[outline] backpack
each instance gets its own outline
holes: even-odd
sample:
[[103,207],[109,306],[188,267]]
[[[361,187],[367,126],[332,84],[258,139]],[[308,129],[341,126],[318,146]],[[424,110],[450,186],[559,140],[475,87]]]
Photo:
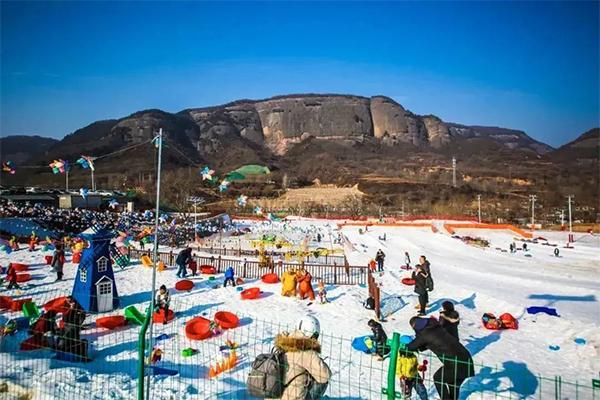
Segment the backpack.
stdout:
[[400,378],[406,378],[410,379],[416,377],[418,374],[418,361],[416,355],[412,354],[409,355],[405,354],[399,354],[397,363],[396,368],[396,375]]
[[368,297],[364,303],[364,308],[371,310],[374,310],[375,306],[375,302],[373,297]]
[[434,282],[431,276],[431,274],[429,274],[425,281],[425,286],[427,291],[433,291],[434,289]]
[[247,391],[252,396],[260,398],[280,398],[283,394],[285,387],[284,382],[285,372],[283,359],[284,351],[275,346],[270,353],[261,354],[256,357],[251,366],[251,370],[247,379]]

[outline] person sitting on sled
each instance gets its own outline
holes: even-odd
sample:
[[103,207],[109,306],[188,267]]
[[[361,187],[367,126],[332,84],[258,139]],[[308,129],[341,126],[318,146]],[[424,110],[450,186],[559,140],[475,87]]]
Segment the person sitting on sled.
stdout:
[[373,341],[376,347],[375,353],[378,357],[378,361],[382,361],[386,355],[390,352],[390,348],[387,344],[387,335],[383,329],[382,325],[374,320],[372,319],[368,321],[368,325],[371,329],[373,333]]
[[401,391],[404,400],[410,400],[412,396],[412,390],[415,389],[417,394],[421,400],[428,400],[427,388],[424,385],[422,377],[419,374],[419,367],[417,355],[413,352],[406,350],[405,344],[401,344],[398,354],[398,358],[396,368],[396,376],[400,379]]
[[164,310],[164,314],[163,325],[167,324],[168,319],[168,315],[170,300],[170,296],[168,291],[165,285],[161,285],[156,295],[155,302],[155,312],[159,312],[161,309]]

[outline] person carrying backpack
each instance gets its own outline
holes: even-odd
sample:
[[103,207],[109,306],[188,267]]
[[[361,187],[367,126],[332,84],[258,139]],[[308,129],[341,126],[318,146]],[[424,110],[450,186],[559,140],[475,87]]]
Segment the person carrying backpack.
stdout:
[[331,371],[320,355],[321,349],[318,339],[320,332],[320,323],[315,317],[307,315],[299,320],[293,333],[279,333],[275,339],[275,349],[269,354],[260,354],[252,364],[252,368],[247,381],[247,390],[250,395],[260,398],[276,398],[284,400],[316,400],[321,398],[324,394],[331,376]]
[[396,368],[396,376],[400,379],[401,391],[404,400],[410,400],[412,396],[412,390],[415,389],[418,395],[421,400],[428,400],[427,390],[419,373],[418,359],[415,353],[406,350],[406,345],[401,343],[401,347],[398,353],[398,358]]

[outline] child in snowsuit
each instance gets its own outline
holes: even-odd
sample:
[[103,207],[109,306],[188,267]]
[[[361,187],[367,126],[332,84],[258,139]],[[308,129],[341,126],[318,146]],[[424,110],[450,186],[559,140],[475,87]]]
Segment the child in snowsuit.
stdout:
[[156,295],[155,302],[155,311],[158,312],[162,309],[164,313],[163,325],[167,324],[168,319],[168,315],[170,300],[170,296],[168,291],[165,285],[161,285]]
[[230,266],[227,269],[225,272],[225,278],[223,286],[226,288],[229,281],[235,288],[236,285],[234,277],[234,268]]
[[17,283],[17,272],[12,263],[10,263],[8,267],[7,274],[7,280],[9,283],[7,290],[9,290],[13,288],[20,289],[20,287]]
[[410,400],[411,398],[413,388],[415,389],[418,395],[421,400],[428,400],[427,390],[423,383],[423,379],[419,376],[418,365],[418,360],[416,354],[401,348],[398,353],[398,359],[396,369],[396,375],[400,380],[402,396],[404,400]]
[[377,264],[375,260],[371,260],[369,264],[369,267],[371,272],[375,272],[376,270]]
[[368,321],[368,325],[371,329],[373,333],[373,341],[376,347],[376,354],[379,360],[383,360],[384,356],[388,354],[390,350],[389,346],[387,344],[387,335],[383,329],[382,325],[374,320],[372,319]]
[[328,303],[327,296],[326,298],[327,294],[325,287],[324,282],[323,280],[319,280],[318,285],[318,295],[321,304]]

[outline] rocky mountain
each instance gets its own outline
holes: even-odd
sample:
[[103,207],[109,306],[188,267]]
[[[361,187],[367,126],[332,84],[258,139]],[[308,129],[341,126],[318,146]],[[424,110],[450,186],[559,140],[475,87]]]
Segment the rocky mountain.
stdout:
[[34,159],[44,154],[45,151],[60,141],[55,139],[38,136],[15,135],[6,137],[0,138],[0,160],[3,161],[10,160],[17,164],[21,164],[31,159]]
[[503,145],[511,149],[530,150],[538,154],[544,154],[554,150],[551,146],[535,140],[522,131],[497,127],[475,126],[468,126],[452,123],[448,124],[451,134],[455,137],[460,137],[468,139],[477,138],[486,138]]
[[584,133],[574,140],[547,154],[547,158],[557,162],[573,162],[577,163],[586,162],[594,162],[597,164],[600,160],[600,128],[594,128]]

